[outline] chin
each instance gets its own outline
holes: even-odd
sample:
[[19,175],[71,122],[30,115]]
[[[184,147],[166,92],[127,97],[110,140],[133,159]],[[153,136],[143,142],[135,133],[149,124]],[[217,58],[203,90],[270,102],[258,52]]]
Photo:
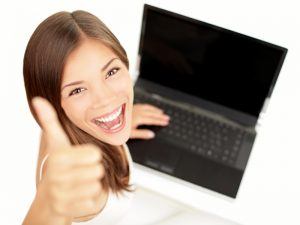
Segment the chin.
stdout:
[[128,141],[129,137],[129,134],[127,138],[125,138],[117,140],[110,140],[104,142],[113,146],[119,146],[123,145]]
[[99,137],[99,141],[100,140],[104,142],[113,146],[120,146],[126,143],[128,140],[130,136],[130,129],[129,131],[125,131],[121,134],[103,138]]

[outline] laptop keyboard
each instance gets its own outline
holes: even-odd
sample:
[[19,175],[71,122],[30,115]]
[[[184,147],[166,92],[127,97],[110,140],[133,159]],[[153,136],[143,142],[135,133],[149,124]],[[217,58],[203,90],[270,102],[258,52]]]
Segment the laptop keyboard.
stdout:
[[164,139],[182,147],[182,148],[195,154],[197,154],[228,165],[234,166],[238,156],[243,137],[245,132],[239,128],[227,124],[200,114],[193,113],[178,107],[140,93],[135,93],[135,98],[134,103],[148,103],[156,106],[164,110],[165,113],[170,116],[170,121],[169,125],[165,127],[153,126],[146,126],[155,131],[156,137]]

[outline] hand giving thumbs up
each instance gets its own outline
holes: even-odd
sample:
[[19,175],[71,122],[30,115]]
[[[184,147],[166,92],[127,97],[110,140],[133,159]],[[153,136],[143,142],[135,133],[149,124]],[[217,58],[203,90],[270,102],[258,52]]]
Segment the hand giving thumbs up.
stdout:
[[100,150],[97,146],[90,144],[72,146],[58,119],[56,112],[52,105],[46,100],[39,97],[35,97],[32,102],[36,112],[45,137],[45,146],[49,155],[47,166],[45,173],[38,190],[48,202],[49,208],[54,215],[61,216],[67,218],[73,218],[93,214],[99,212],[105,203],[107,194],[103,191],[100,180],[104,177],[104,168],[101,162],[102,157]]

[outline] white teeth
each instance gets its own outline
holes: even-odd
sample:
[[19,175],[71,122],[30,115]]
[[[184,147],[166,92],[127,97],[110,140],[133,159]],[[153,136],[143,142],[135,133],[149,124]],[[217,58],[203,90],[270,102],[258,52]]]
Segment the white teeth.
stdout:
[[122,110],[122,106],[120,106],[120,108],[113,114],[107,117],[104,117],[96,119],[97,121],[102,122],[107,122],[111,121],[115,119],[120,115]]

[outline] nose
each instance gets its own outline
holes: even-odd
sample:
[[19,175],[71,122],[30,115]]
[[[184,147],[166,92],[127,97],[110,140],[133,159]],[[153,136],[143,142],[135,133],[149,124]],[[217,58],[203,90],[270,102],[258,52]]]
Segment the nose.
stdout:
[[110,104],[116,102],[117,95],[116,94],[112,88],[106,85],[95,85],[91,94],[92,100],[91,107],[92,109],[103,108],[107,107]]

